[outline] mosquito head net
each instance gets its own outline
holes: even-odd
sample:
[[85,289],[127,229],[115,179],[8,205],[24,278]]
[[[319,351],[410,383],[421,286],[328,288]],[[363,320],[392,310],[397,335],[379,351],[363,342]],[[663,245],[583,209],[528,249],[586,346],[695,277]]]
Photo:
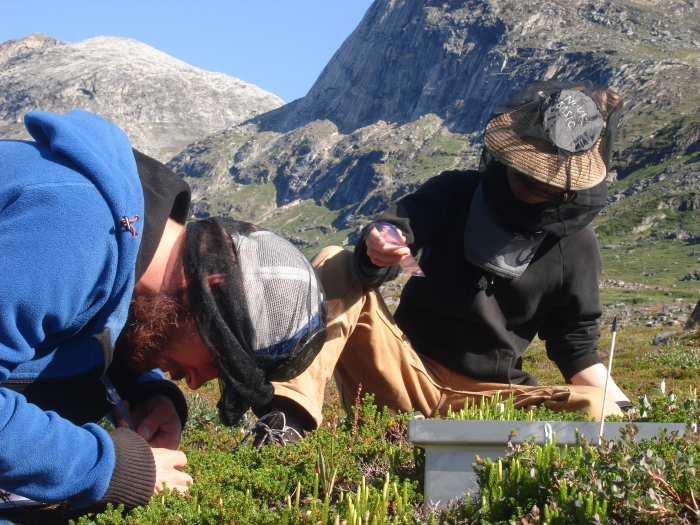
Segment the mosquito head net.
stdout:
[[191,307],[200,337],[218,364],[223,394],[218,406],[222,422],[233,426],[250,407],[263,406],[271,401],[274,391],[270,381],[285,381],[297,376],[306,369],[321,349],[325,341],[327,308],[323,289],[307,259],[294,245],[274,233],[251,224],[227,218],[210,218],[188,224],[185,240],[184,265]]

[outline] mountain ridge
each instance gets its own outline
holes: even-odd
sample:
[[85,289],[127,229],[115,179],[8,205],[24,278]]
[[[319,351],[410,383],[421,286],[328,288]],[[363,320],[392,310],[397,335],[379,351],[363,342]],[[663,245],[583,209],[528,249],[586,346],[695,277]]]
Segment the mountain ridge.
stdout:
[[[275,185],[273,208],[304,198],[341,210],[332,227],[350,230],[427,178],[426,168],[441,169],[476,167],[481,146],[481,134],[488,114],[512,93],[533,79],[577,80],[587,78],[618,91],[626,101],[614,163],[620,178],[661,156],[678,155],[680,144],[669,140],[664,154],[653,139],[681,125],[686,110],[697,116],[698,95],[688,95],[681,105],[668,88],[658,91],[655,85],[670,85],[676,75],[690,86],[700,79],[700,45],[693,38],[700,28],[697,5],[693,2],[574,1],[564,0],[540,2],[536,5],[512,1],[480,0],[462,1],[378,0],[326,66],[307,96],[212,137],[181,152],[169,164],[191,182],[197,195],[208,199],[194,205],[198,216],[226,211],[206,196],[229,185],[258,183]],[[405,144],[387,132],[383,143],[359,144],[360,139],[377,136],[388,125],[405,138]],[[461,141],[463,146],[440,161],[435,148],[445,141]],[[416,123],[440,118],[440,134]],[[316,131],[324,125],[329,130],[323,138]],[[649,49],[660,55],[655,61]]]
[[0,43],[0,138],[28,138],[21,119],[28,110],[39,109],[62,113],[71,109],[85,109],[98,113],[123,128],[136,148],[165,162],[191,142],[239,123],[284,104],[275,95],[235,78],[198,69],[138,41],[119,37],[97,37],[72,44],[34,33],[27,38]]

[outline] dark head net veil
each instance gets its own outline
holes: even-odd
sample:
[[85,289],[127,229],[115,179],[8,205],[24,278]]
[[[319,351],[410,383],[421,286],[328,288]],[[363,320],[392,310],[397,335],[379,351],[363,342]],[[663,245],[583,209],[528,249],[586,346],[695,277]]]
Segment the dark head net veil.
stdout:
[[306,369],[321,349],[326,339],[326,321],[327,307],[323,290],[310,264],[303,254],[288,241],[269,231],[245,222],[219,217],[188,223],[185,241],[184,264],[190,303],[200,337],[218,364],[223,388],[218,407],[222,422],[229,426],[235,424],[250,407],[263,406],[271,401],[274,391],[270,381],[285,381],[297,376]]

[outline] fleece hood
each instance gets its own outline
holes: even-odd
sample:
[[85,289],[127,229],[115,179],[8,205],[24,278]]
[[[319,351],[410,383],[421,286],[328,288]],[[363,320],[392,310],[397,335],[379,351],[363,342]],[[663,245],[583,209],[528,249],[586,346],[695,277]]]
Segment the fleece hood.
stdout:
[[90,180],[103,196],[111,212],[118,249],[117,274],[110,294],[95,325],[109,328],[112,346],[127,319],[128,308],[135,282],[135,266],[142,235],[144,207],[144,200],[133,151],[127,136],[121,129],[96,114],[80,110],[75,110],[62,115],[41,111],[28,112],[25,118],[25,124],[29,133],[37,143],[64,157],[73,164]]

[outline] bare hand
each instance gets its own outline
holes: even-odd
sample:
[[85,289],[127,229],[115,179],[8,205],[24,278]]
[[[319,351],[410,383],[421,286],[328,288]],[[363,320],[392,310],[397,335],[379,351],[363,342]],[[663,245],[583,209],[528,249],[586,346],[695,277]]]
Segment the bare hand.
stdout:
[[[604,390],[607,376],[607,370],[602,363],[598,363],[589,367],[574,375],[570,379],[572,384],[577,385],[592,386]],[[629,401],[628,397],[624,394],[611,376],[609,386],[609,399],[612,401]]]
[[[163,395],[159,395],[150,398],[133,409],[132,415],[137,425],[136,432],[146,440],[152,447],[176,450],[180,442],[182,429],[181,422],[171,399]],[[114,411],[118,426],[128,427],[117,410]]]
[[175,489],[182,493],[186,492],[188,488],[188,483],[192,483],[192,477],[186,473],[179,471],[186,465],[187,461],[185,454],[179,451],[170,450],[161,448],[151,448],[154,457],[156,468],[156,479],[154,492],[161,493],[164,482],[169,489]]
[[[366,241],[367,253],[372,263],[378,266],[388,266],[397,264],[403,259],[411,254],[410,249],[406,246],[401,246],[386,240],[381,236],[376,228],[371,229]],[[406,239],[400,230],[396,229],[405,244]]]

